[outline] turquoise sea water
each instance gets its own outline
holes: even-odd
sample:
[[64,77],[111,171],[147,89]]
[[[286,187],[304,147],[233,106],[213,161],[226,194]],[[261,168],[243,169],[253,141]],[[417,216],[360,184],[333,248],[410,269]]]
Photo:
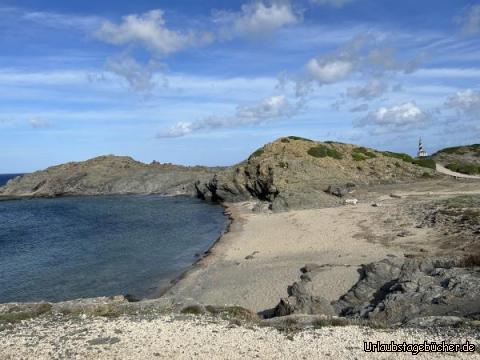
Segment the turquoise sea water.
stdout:
[[0,302],[49,300],[56,301],[84,297],[91,297],[121,294],[129,294],[139,297],[150,297],[194,262],[197,255],[207,250],[224,230],[228,222],[221,207],[209,204],[196,199],[185,197],[138,196],[109,196],[105,197],[83,197],[5,201],[0,201]]

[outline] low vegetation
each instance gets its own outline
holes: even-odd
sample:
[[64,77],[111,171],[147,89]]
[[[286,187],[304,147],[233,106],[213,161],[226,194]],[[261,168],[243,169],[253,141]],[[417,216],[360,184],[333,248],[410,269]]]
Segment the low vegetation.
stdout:
[[413,163],[413,159],[414,160],[410,155],[403,153],[389,152],[391,151],[389,151],[382,152],[382,155],[393,158],[396,158],[404,161],[409,163]]
[[336,150],[321,144],[310,148],[307,152],[310,155],[317,158],[330,157],[336,159],[342,159],[343,157],[341,153]]
[[436,168],[436,161],[431,158],[414,159],[413,157],[407,154],[403,153],[399,153],[387,151],[383,152],[382,151],[382,155],[393,158],[399,159],[405,162],[417,165],[422,167],[429,168],[435,170]]
[[310,142],[313,142],[313,140],[306,138],[295,136],[289,136],[288,139],[294,140],[298,140]]
[[446,165],[446,166],[449,170],[465,174],[472,175],[479,175],[480,173],[480,165],[470,163],[466,163],[454,162],[456,163],[451,163]]
[[352,150],[352,156],[353,160],[357,161],[361,161],[377,157],[376,153],[373,152],[363,147],[357,147]]
[[422,167],[429,168],[435,170],[436,168],[436,163],[433,159],[429,158],[424,158],[426,159],[416,159],[411,162],[414,164]]
[[264,152],[264,148],[262,148],[264,147],[260,148],[255,151],[250,155],[249,159],[252,158],[261,156]]
[[439,151],[437,152],[440,153],[449,154],[453,154],[462,155],[471,152],[475,153],[475,156],[480,157],[480,144],[471,144],[473,145],[463,146],[459,146],[446,148]]

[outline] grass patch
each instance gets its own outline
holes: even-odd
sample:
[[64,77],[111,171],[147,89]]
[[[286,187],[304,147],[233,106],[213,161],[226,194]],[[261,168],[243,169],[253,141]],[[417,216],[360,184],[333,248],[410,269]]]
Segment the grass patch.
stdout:
[[298,140],[310,142],[313,142],[313,140],[306,138],[295,136],[288,136],[288,139],[294,140]]
[[470,145],[464,146],[449,147],[438,151],[438,153],[451,154],[456,154],[461,155],[465,154],[469,152],[474,152],[476,156],[480,156],[480,144],[474,144]]
[[[383,154],[381,155],[392,158],[399,159],[407,163],[410,163],[419,166],[432,169],[435,170],[436,168],[436,164],[434,160],[430,158],[415,159],[409,155],[404,153],[399,153],[387,151],[381,153]],[[400,164],[396,163],[395,164],[396,167],[400,167]]]
[[413,163],[414,159],[410,155],[403,153],[399,153],[387,151],[383,152],[382,153],[383,156],[399,159],[406,162],[411,163]]
[[433,159],[429,158],[424,158],[426,159],[414,159],[412,163],[419,166],[432,169],[435,170],[436,168],[436,163]]
[[257,322],[260,320],[257,314],[249,310],[239,306],[211,306],[209,305],[205,307],[206,311],[213,315],[223,317],[221,318],[229,320],[234,319],[250,322]]
[[457,163],[451,163],[446,165],[446,166],[449,170],[465,174],[472,175],[479,175],[480,173],[480,165],[469,163],[461,163],[455,162]]
[[363,161],[372,158],[376,158],[377,156],[374,152],[370,151],[367,149],[363,147],[357,147],[353,149],[352,153],[352,157],[354,161]]
[[19,306],[14,306],[10,307],[7,311],[0,313],[0,323],[15,323],[24,320],[35,318],[40,316],[51,312],[52,305],[48,303],[39,303],[39,304]]
[[352,155],[352,159],[355,161],[363,161],[367,159],[368,159],[368,157],[361,153],[358,153],[354,152],[350,155]]
[[205,310],[202,306],[198,305],[189,305],[191,306],[187,306],[181,310],[181,313],[184,314],[201,315],[205,313]]
[[341,153],[334,149],[328,147],[324,145],[318,145],[309,149],[307,152],[310,155],[317,158],[330,157],[336,159],[342,159],[343,157]]
[[249,159],[256,157],[258,157],[264,154],[264,148],[262,148],[264,147],[260,148],[255,151],[250,155]]

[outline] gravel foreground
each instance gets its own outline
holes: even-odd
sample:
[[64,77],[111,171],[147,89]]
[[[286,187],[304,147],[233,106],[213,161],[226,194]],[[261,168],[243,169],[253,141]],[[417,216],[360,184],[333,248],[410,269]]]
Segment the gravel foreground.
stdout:
[[[373,354],[364,352],[364,341],[387,343],[391,341],[413,343],[434,342],[463,343],[467,340],[478,347],[480,343],[480,332],[466,329],[441,329],[437,330],[409,329],[379,330],[355,326],[335,327],[326,327],[296,331],[280,331],[274,328],[251,325],[238,325],[231,322],[202,316],[171,315],[153,317],[125,316],[117,318],[88,317],[84,316],[76,317],[40,318],[23,321],[0,331],[0,359],[161,359],[165,358],[176,359],[317,359],[330,358],[334,359],[391,358],[411,359],[413,355],[409,353],[395,353]],[[478,348],[475,353],[459,353],[455,354],[423,353],[414,356],[415,358],[426,359],[451,358],[480,359],[480,354]]]

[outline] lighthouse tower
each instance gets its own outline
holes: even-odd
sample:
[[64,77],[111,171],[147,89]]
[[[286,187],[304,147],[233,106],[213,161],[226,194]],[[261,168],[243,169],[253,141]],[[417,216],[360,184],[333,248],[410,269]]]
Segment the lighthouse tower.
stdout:
[[419,140],[419,144],[417,156],[419,158],[424,158],[428,157],[428,153],[424,150],[422,142],[422,141],[421,137]]

